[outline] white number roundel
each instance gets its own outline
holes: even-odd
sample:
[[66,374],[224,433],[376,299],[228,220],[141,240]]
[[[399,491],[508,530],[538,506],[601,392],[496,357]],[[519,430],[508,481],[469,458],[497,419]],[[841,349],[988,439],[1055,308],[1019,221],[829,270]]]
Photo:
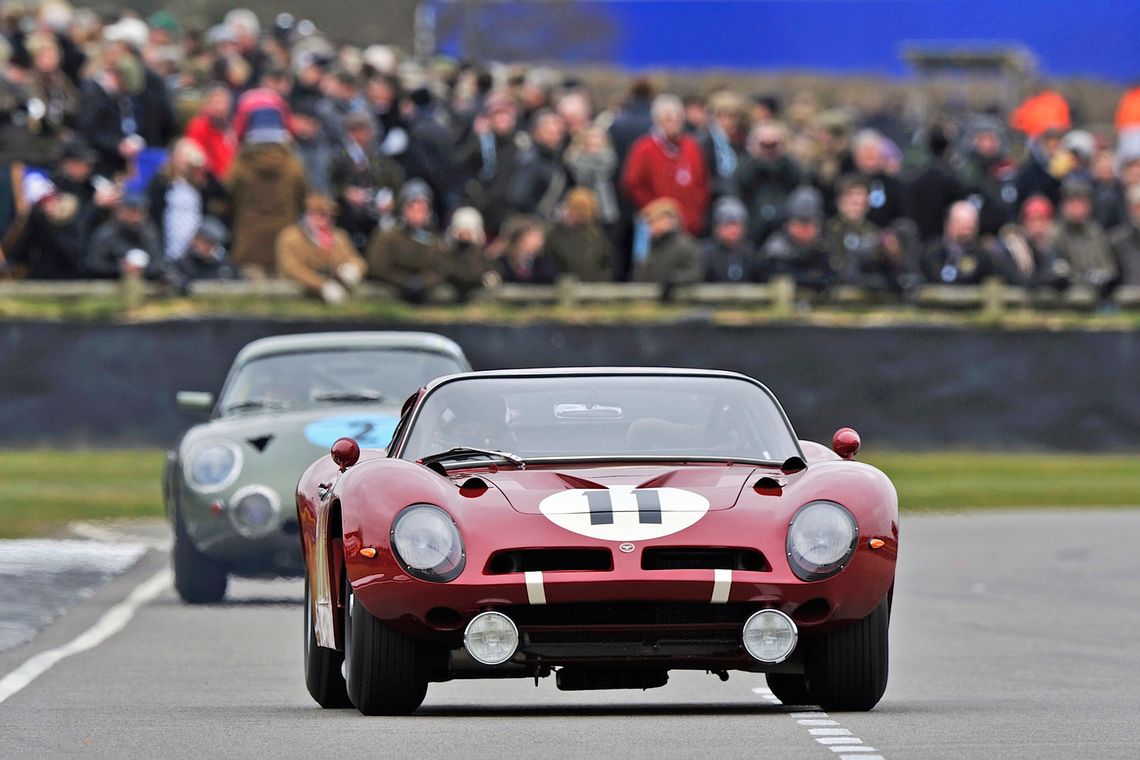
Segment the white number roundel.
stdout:
[[695,524],[710,510],[709,501],[701,494],[677,488],[658,488],[640,489],[633,486],[618,486],[602,489],[575,489],[558,492],[543,499],[539,506],[540,512],[557,525],[578,534],[597,539],[617,541],[641,541],[665,536],[678,532]]

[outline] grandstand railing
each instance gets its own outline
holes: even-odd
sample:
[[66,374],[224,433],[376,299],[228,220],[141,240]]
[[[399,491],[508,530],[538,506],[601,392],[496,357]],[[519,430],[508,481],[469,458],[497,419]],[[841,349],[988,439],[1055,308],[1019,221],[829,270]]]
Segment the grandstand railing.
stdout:
[[[680,285],[667,289],[653,283],[614,283],[582,282],[566,277],[553,285],[505,284],[479,292],[477,299],[516,306],[575,306],[593,304],[615,304],[666,301],[671,303],[714,308],[764,308],[785,316],[810,308],[858,308],[910,304],[922,309],[993,313],[1018,309],[1079,311],[1088,312],[1109,305],[1124,310],[1140,310],[1140,286],[1119,287],[1108,299],[1101,299],[1093,289],[1077,286],[1062,292],[1014,287],[995,279],[978,286],[950,285],[924,285],[902,298],[849,286],[839,286],[821,294],[795,287],[791,278],[780,277],[763,284],[711,283]],[[0,298],[71,301],[88,298],[123,298],[128,306],[175,295],[161,284],[125,280],[117,281],[0,281]],[[295,282],[277,279],[232,281],[201,281],[191,285],[190,298],[291,300],[305,298],[305,290]],[[355,291],[358,298],[373,300],[393,300],[397,294],[388,286],[364,283]]]

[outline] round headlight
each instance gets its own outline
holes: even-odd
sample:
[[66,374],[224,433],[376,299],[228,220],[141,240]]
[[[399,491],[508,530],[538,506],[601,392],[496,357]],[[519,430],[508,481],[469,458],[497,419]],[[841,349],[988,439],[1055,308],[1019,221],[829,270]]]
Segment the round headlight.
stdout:
[[196,490],[203,492],[213,492],[221,490],[233,483],[240,472],[242,461],[241,450],[235,445],[227,441],[211,441],[196,446],[187,457],[185,476],[188,484]]
[[497,665],[507,661],[515,654],[519,641],[518,629],[510,618],[502,613],[492,611],[480,613],[473,618],[464,631],[464,646],[473,659],[484,665]]
[[778,663],[783,661],[791,654],[798,640],[798,630],[791,618],[779,610],[765,609],[757,612],[750,616],[744,625],[742,635],[743,644],[748,654],[758,661],[768,663]]
[[266,486],[254,485],[239,489],[231,498],[229,515],[235,528],[241,535],[252,538],[271,532],[276,528],[280,511],[280,501],[276,492]]
[[820,580],[841,571],[855,549],[858,535],[858,529],[854,518],[844,507],[832,502],[820,501],[807,504],[797,512],[788,531],[787,544],[787,555],[792,569],[799,578],[809,581]]
[[391,533],[391,541],[396,557],[409,574],[425,580],[438,581],[448,581],[458,576],[463,569],[465,557],[462,541],[455,523],[447,513],[435,506],[421,504],[409,507],[401,512],[395,519]]

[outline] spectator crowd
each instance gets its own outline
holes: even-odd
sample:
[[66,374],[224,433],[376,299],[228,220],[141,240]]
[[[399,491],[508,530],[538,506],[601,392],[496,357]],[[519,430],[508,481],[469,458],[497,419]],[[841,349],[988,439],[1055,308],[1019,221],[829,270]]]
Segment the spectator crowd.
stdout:
[[343,302],[365,280],[388,284],[409,302],[461,301],[500,282],[548,284],[567,274],[586,282],[634,280],[670,286],[698,282],[765,282],[780,274],[822,294],[843,283],[901,297],[923,283],[976,284],[992,276],[1034,289],[1089,286],[1105,297],[1120,285],[1140,285],[1140,87],[1123,93],[1112,128],[1082,130],[1061,93],[1041,87],[1012,111],[964,112],[918,121],[899,108],[823,108],[809,91],[789,99],[725,90],[680,98],[639,79],[615,102],[604,102],[581,81],[545,68],[409,60],[390,47],[334,46],[311,23],[280,14],[269,29],[249,10],[235,9],[206,31],[184,28],[173,14],[77,9],[60,0],[47,0],[34,8],[5,3],[0,24],[0,277],[43,280],[113,278],[130,271],[184,293],[197,279],[289,278],[329,303]]

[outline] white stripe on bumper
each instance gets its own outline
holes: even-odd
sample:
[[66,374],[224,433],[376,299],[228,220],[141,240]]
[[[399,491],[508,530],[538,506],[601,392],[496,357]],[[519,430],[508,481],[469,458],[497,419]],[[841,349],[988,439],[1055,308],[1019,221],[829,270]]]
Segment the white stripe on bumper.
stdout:
[[729,598],[732,582],[732,569],[714,569],[714,583],[711,600],[712,604],[720,604],[727,603]]
[[543,573],[540,571],[528,571],[524,573],[529,604],[535,605],[542,605],[546,604],[546,599],[543,578]]

